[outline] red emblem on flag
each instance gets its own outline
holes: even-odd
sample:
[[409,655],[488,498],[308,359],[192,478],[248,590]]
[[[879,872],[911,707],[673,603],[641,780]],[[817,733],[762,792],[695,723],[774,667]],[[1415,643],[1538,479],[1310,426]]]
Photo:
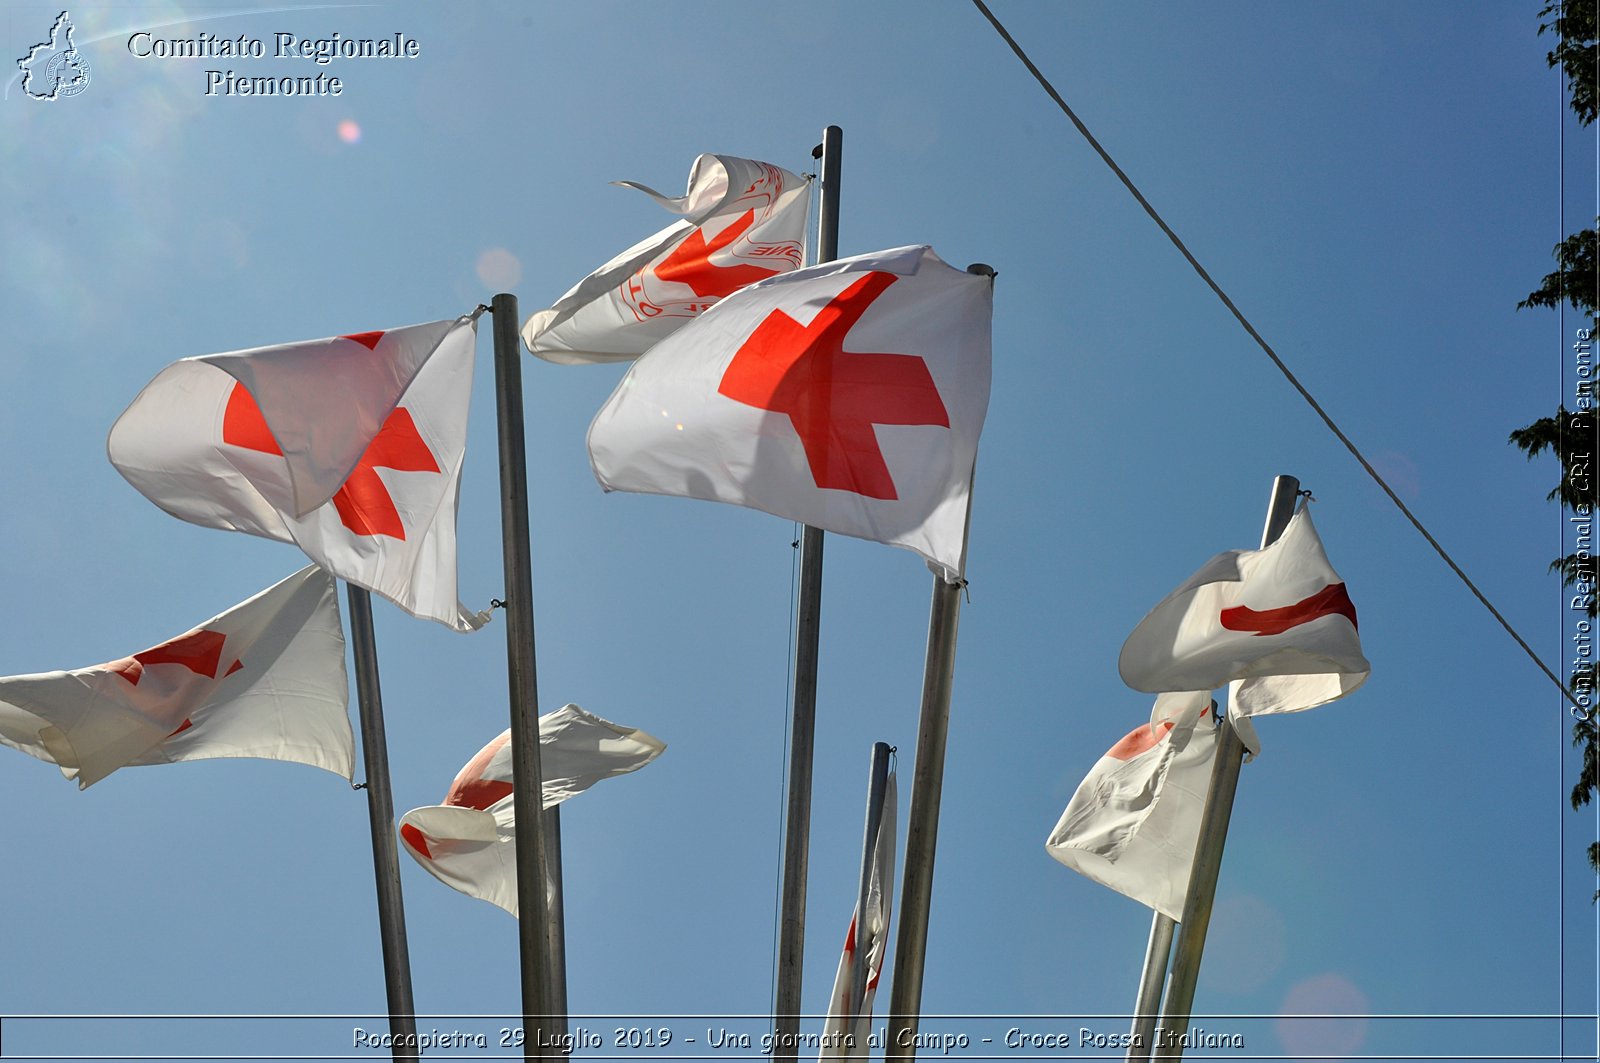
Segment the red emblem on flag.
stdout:
[[908,354],[846,352],[843,347],[846,336],[868,308],[897,278],[892,273],[868,272],[829,302],[806,327],[779,309],[769,314],[738,349],[719,383],[718,393],[747,405],[788,415],[801,440],[813,478],[818,488],[842,490],[877,499],[895,499],[899,497],[877,441],[874,425],[949,425],[948,413],[923,358]]
[[[441,471],[406,408],[397,407],[388,417],[348,478],[331,499],[345,527],[357,535],[372,536],[384,535],[401,540],[406,538],[403,522],[389,492],[375,471],[379,468],[436,473]],[[251,394],[242,384],[235,384],[229,398],[223,421],[223,443],[272,455],[283,454]],[[382,333],[368,333],[346,337],[373,347]]]
[[1314,594],[1292,605],[1273,609],[1257,610],[1242,606],[1222,610],[1220,614],[1221,625],[1228,630],[1247,632],[1257,635],[1276,635],[1324,616],[1343,615],[1357,628],[1356,610],[1342,582],[1330,584]]
[[[185,635],[127,658],[108,664],[106,668],[137,687],[146,667],[161,664],[175,664],[183,666],[199,677],[213,679],[217,677],[226,636],[219,632],[204,630]],[[186,717],[168,737],[181,733],[192,726],[192,720]],[[243,668],[242,661],[236,659],[224,674],[224,678]]]

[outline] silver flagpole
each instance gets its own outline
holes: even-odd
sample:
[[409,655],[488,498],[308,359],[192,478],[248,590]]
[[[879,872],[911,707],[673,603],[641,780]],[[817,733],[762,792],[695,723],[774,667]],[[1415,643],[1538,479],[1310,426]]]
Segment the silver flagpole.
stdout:
[[1131,1028],[1132,1038],[1126,1057],[1126,1063],[1144,1063],[1150,1056],[1156,1024],[1160,1013],[1161,1001],[1176,922],[1164,913],[1156,912],[1153,919]]
[[[781,892],[780,933],[776,990],[774,1000],[774,1058],[792,1062],[797,1056],[802,980],[818,656],[824,538],[822,530],[806,525],[802,536],[800,584],[796,626],[795,670]],[[819,202],[818,263],[837,257],[842,129],[829,125],[819,146],[822,168]]]
[[558,1013],[553,1001],[566,995],[552,988],[565,974],[556,972],[551,958],[546,877],[548,861],[543,818],[527,487],[518,311],[515,295],[497,294],[492,301],[502,508],[502,526],[514,804],[524,1045],[526,1059],[562,1057],[559,1045],[566,1024],[565,1013]]
[[918,1030],[935,850],[962,586],[935,576],[927,645],[916,758],[906,838],[905,870],[902,881],[900,928],[889,1013],[889,1038],[885,1047],[886,1059],[915,1060],[915,1040]]
[[[865,980],[867,959],[864,944],[863,922],[867,914],[872,875],[884,813],[889,761],[891,750],[885,742],[877,742],[872,746],[869,776],[869,789],[864,834],[863,851],[854,929],[855,948],[852,962],[851,999],[848,1003],[846,1030],[851,1031],[859,1017],[866,990]],[[891,888],[891,883],[884,883],[884,888]]]
[[[952,584],[935,574],[929,624],[915,766],[908,821],[900,909],[900,934],[896,951],[885,1059],[915,1060],[915,1043],[919,1024],[933,873],[961,598],[965,583]],[[967,267],[967,273],[994,278],[994,269],[978,262]],[[969,531],[971,496],[969,487],[968,512]]]
[[370,597],[369,591],[346,583],[357,694],[384,968],[394,1060],[417,1060],[419,1055],[395,829],[395,825]]
[[550,979],[551,989],[552,1028],[560,1035],[566,1034],[566,1018],[568,1010],[566,992],[566,971],[564,933],[564,898],[560,814],[559,806],[543,811],[545,847],[548,860],[547,875],[548,895],[547,946],[551,967]]
[[[1227,724],[1221,727],[1181,921],[1161,1025],[1157,1029],[1157,1059],[1182,1059],[1182,1037],[1188,1030],[1199,968],[1215,894],[1223,851],[1245,749],[1232,725],[1231,715]],[[1280,475],[1275,480],[1261,542],[1262,549],[1278,539],[1292,516],[1300,485],[1294,476]]]

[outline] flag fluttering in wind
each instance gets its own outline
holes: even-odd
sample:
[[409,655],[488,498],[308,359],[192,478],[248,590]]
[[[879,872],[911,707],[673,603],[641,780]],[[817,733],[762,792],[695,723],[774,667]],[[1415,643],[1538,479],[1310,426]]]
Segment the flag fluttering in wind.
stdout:
[[1181,919],[1217,740],[1210,691],[1164,693],[1157,698],[1153,723],[1141,725],[1112,747],[1093,767],[1078,788],[1046,842],[1047,852],[1064,865],[1177,921]]
[[489,618],[461,607],[457,598],[455,522],[465,445],[475,341],[475,319],[460,319],[181,360],[166,368],[138,395],[109,432],[108,456],[120,473],[148,499],[183,521],[294,543],[335,576],[387,598],[408,612],[463,631],[474,630]]
[[1354,607],[1343,583],[1328,561],[1304,503],[1277,540],[1263,549],[1231,551],[1216,556],[1154,608],[1138,625],[1123,647],[1118,664],[1123,680],[1134,689],[1150,692],[1212,689],[1232,683],[1229,716],[1249,749],[1259,751],[1249,716],[1300,711],[1340,698],[1358,688],[1368,677],[1371,665],[1362,654]]
[[693,497],[751,507],[818,528],[909,548],[924,557],[950,582],[960,581],[965,565],[965,531],[973,468],[990,390],[991,279],[948,267],[928,247],[912,246],[830,262],[741,289],[656,346],[636,362],[595,418],[588,436],[591,463],[603,488]]
[[682,220],[631,247],[581,281],[549,309],[532,314],[521,334],[530,352],[553,363],[586,364],[631,360],[738,288],[802,266],[808,195],[806,180],[771,164],[729,156],[702,154],[691,167],[686,195],[672,199],[634,182],[617,182],[643,191]]
[[317,566],[310,566],[182,635],[129,657],[86,668],[0,678],[0,743],[60,766],[63,774],[84,789],[121,767],[228,757],[253,757],[307,763],[351,779],[353,771],[353,738],[348,718],[344,644],[333,579]]
[[[485,746],[458,774],[441,805],[415,809],[402,816],[399,833],[407,851],[430,873],[455,889],[518,914],[512,755],[509,729]],[[635,771],[656,759],[666,745],[644,731],[621,727],[570,704],[539,718],[540,763],[543,780],[543,808],[550,809],[601,780]]]
[[[853,914],[838,969],[821,1040],[820,1058],[868,1059],[873,1005],[884,962],[889,932],[896,846],[897,792],[894,772],[887,774],[880,825],[872,852],[866,914],[858,910]],[[858,952],[865,956],[865,986],[858,990],[854,983],[854,962]]]

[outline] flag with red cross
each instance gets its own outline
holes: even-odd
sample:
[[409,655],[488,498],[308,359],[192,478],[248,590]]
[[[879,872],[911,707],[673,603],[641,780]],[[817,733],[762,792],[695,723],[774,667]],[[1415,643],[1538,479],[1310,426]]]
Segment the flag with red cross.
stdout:
[[684,197],[668,197],[635,182],[617,182],[648,193],[660,206],[684,219],[632,246],[579,282],[551,307],[529,316],[521,336],[532,354],[565,365],[632,360],[738,288],[799,268],[803,264],[809,181],[772,164],[725,155],[703,154],[694,161]]
[[925,246],[912,246],[831,262],[764,281],[735,293],[640,358],[595,418],[588,437],[592,466],[603,488],[701,498],[751,507],[826,530],[897,545],[919,553],[951,583],[962,579],[972,472],[990,390],[991,279],[950,268]]
[[1145,692],[1204,690],[1230,685],[1229,719],[1251,751],[1260,751],[1249,717],[1299,711],[1333,701],[1357,689],[1368,678],[1371,666],[1362,653],[1355,608],[1341,578],[1331,566],[1304,502],[1278,539],[1263,549],[1230,551],[1216,556],[1163,600],[1137,626],[1122,648],[1118,667],[1125,683]]
[[[487,744],[461,769],[440,805],[412,809],[401,818],[398,834],[407,852],[429,873],[453,888],[518,915],[512,752],[509,729]],[[542,808],[550,809],[604,779],[630,773],[650,763],[666,749],[665,744],[641,730],[620,726],[571,704],[539,717],[539,757],[543,785]]]
[[108,453],[113,465],[141,493],[172,515],[194,523],[293,543],[334,575],[389,599],[410,613],[468,632],[488,619],[458,604],[455,551],[456,506],[465,448],[475,342],[475,319],[465,318],[180,360],[164,370],[139,394],[109,432]]
[[123,766],[230,757],[253,757],[305,763],[351,778],[354,743],[348,718],[345,648],[333,578],[321,568],[310,566],[182,635],[128,657],[85,668],[0,678],[0,742],[58,766],[83,789]]

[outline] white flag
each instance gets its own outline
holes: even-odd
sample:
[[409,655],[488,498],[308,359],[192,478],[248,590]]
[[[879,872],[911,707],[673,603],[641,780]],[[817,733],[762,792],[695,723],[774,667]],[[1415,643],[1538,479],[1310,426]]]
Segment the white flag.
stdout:
[[[398,831],[407,851],[431,874],[459,891],[495,904],[514,915],[518,913],[512,757],[509,729],[484,747],[458,774],[441,805],[415,809],[404,814]],[[542,807],[548,810],[605,778],[637,771],[661,754],[666,745],[645,732],[616,725],[570,704],[539,718],[540,763],[543,785]]]
[[182,360],[164,369],[136,398],[111,429],[107,451],[114,466],[141,493],[174,516],[201,525],[295,543],[332,574],[389,599],[412,614],[467,632],[486,623],[489,614],[467,611],[457,600],[455,518],[465,446],[475,341],[475,319],[461,319]]
[[914,549],[955,583],[964,571],[968,498],[990,387],[991,280],[948,267],[928,247],[908,247],[827,263],[739,290],[639,359],[595,418],[588,439],[591,463],[605,489],[680,495],[747,506],[831,531]]
[[[1355,609],[1342,581],[1329,563],[1304,504],[1277,540],[1264,549],[1228,552],[1215,557],[1146,616],[1126,641],[1118,664],[1123,679],[1132,688],[1148,692],[1211,689],[1242,679],[1229,712],[1238,725],[1250,715],[1304,710],[1341,697],[1359,687],[1371,672],[1358,638]],[[1239,733],[1256,750],[1246,723]]]
[[521,333],[530,352],[549,361],[567,364],[589,364],[632,359],[736,289],[803,265],[808,181],[771,164],[729,156],[703,154],[691,166],[686,196],[671,199],[633,182],[618,182],[644,191],[665,208],[685,219],[634,245],[578,283],[551,308],[531,315]]
[[[820,1058],[868,1059],[872,1012],[876,991],[883,968],[889,933],[896,847],[897,793],[895,773],[887,774],[880,825],[872,855],[865,919],[858,908],[853,914],[838,969],[821,1042]],[[855,1009],[854,961],[858,952],[865,956],[865,975],[859,1010]]]
[[1050,855],[1072,869],[1175,920],[1181,920],[1216,743],[1209,691],[1161,694],[1155,706],[1156,721],[1136,728],[1099,759],[1078,788],[1045,845]]
[[0,678],[0,742],[58,766],[83,789],[121,767],[227,757],[254,757],[306,763],[352,778],[353,740],[348,718],[344,644],[333,578],[315,566],[310,566],[181,636],[126,658],[86,668]]

